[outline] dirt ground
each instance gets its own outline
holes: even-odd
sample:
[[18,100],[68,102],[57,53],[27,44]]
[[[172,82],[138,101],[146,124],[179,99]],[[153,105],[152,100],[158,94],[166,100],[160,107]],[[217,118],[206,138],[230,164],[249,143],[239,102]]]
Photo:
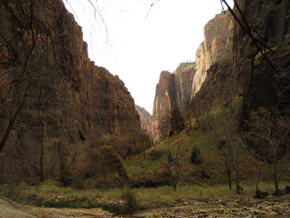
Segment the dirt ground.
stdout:
[[284,198],[282,199],[254,200],[247,201],[239,200],[193,200],[186,202],[181,200],[177,202],[175,207],[160,208],[137,212],[131,216],[127,215],[123,216],[115,216],[108,212],[101,209],[69,209],[39,208],[21,205],[7,199],[0,199],[0,218],[64,218],[68,217],[77,218],[75,217],[84,218],[109,218],[114,217],[118,218],[133,217],[137,218],[154,217],[168,217],[173,218],[200,217],[254,217],[290,217],[290,198]]

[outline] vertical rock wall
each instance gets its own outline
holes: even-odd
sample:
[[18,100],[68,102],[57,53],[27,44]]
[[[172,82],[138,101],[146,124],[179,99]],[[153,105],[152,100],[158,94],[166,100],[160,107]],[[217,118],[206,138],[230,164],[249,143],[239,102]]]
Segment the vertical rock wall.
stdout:
[[226,91],[225,87],[227,87],[229,82],[224,81],[232,77],[232,73],[230,67],[232,59],[232,34],[234,25],[231,16],[227,13],[223,13],[218,15],[206,24],[204,32],[205,40],[200,46],[197,51],[195,63],[187,64],[181,64],[173,74],[166,72],[161,73],[159,82],[156,88],[156,93],[154,102],[153,121],[153,129],[159,133],[157,138],[161,138],[169,135],[170,129],[170,114],[176,107],[186,119],[187,113],[192,112],[192,107],[197,101],[201,104],[211,105],[216,95]]
[[[11,0],[2,0],[0,4],[1,17],[0,24],[0,142],[3,147],[1,158],[1,182],[10,181],[25,180],[34,181],[41,177],[56,179],[67,170],[72,171],[81,164],[88,147],[97,146],[99,140],[103,137],[112,135],[132,139],[140,133],[140,120],[134,106],[134,101],[121,80],[116,76],[111,75],[106,69],[97,66],[88,58],[87,45],[83,40],[81,27],[76,23],[73,17],[65,8],[62,0],[29,0],[25,1]],[[125,153],[130,146],[136,147],[128,141],[126,147],[118,147],[119,151]]]

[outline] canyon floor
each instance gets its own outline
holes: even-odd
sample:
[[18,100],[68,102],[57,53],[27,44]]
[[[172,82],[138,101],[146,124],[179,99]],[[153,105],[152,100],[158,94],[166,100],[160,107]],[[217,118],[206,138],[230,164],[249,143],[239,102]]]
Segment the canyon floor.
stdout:
[[113,215],[112,213],[99,209],[72,209],[64,208],[60,209],[52,208],[44,208],[25,206],[6,199],[0,199],[0,218],[64,218],[69,217],[92,218],[96,217],[103,218],[117,217],[115,218],[128,217],[142,218],[149,217],[170,217],[174,218],[191,217],[290,217],[290,199],[286,197],[281,198],[263,200],[259,200],[251,199],[253,200],[235,199],[237,200],[229,199],[218,200],[202,199],[203,200],[194,199],[187,201],[178,200],[175,206],[169,207],[146,210],[137,212],[132,215]]

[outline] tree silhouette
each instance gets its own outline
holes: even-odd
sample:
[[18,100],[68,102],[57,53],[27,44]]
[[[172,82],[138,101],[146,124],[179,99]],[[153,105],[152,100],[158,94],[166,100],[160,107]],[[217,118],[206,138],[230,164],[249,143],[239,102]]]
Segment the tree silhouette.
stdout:
[[185,127],[185,123],[180,111],[177,106],[176,108],[175,106],[175,108],[171,113],[170,122],[171,126],[170,135],[174,135],[180,133]]

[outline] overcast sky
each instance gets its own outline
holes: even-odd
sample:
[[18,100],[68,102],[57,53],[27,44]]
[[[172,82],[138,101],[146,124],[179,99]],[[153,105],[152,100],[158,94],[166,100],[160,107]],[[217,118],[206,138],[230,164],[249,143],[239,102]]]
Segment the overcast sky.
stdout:
[[[105,67],[113,74],[119,76],[124,82],[134,99],[136,104],[145,108],[151,113],[152,109],[155,92],[155,87],[159,79],[159,75],[162,70],[174,71],[181,62],[194,61],[196,49],[203,40],[203,28],[205,24],[217,14],[221,12],[220,0],[120,0],[98,0],[96,6],[102,17],[94,13],[93,7],[89,4],[87,0],[69,0],[70,4],[66,6],[75,16],[78,23],[82,26],[84,34],[84,40],[88,43],[89,49],[89,53],[91,60],[95,61],[96,65]],[[152,1],[157,3],[151,9],[149,15],[148,14]]]

